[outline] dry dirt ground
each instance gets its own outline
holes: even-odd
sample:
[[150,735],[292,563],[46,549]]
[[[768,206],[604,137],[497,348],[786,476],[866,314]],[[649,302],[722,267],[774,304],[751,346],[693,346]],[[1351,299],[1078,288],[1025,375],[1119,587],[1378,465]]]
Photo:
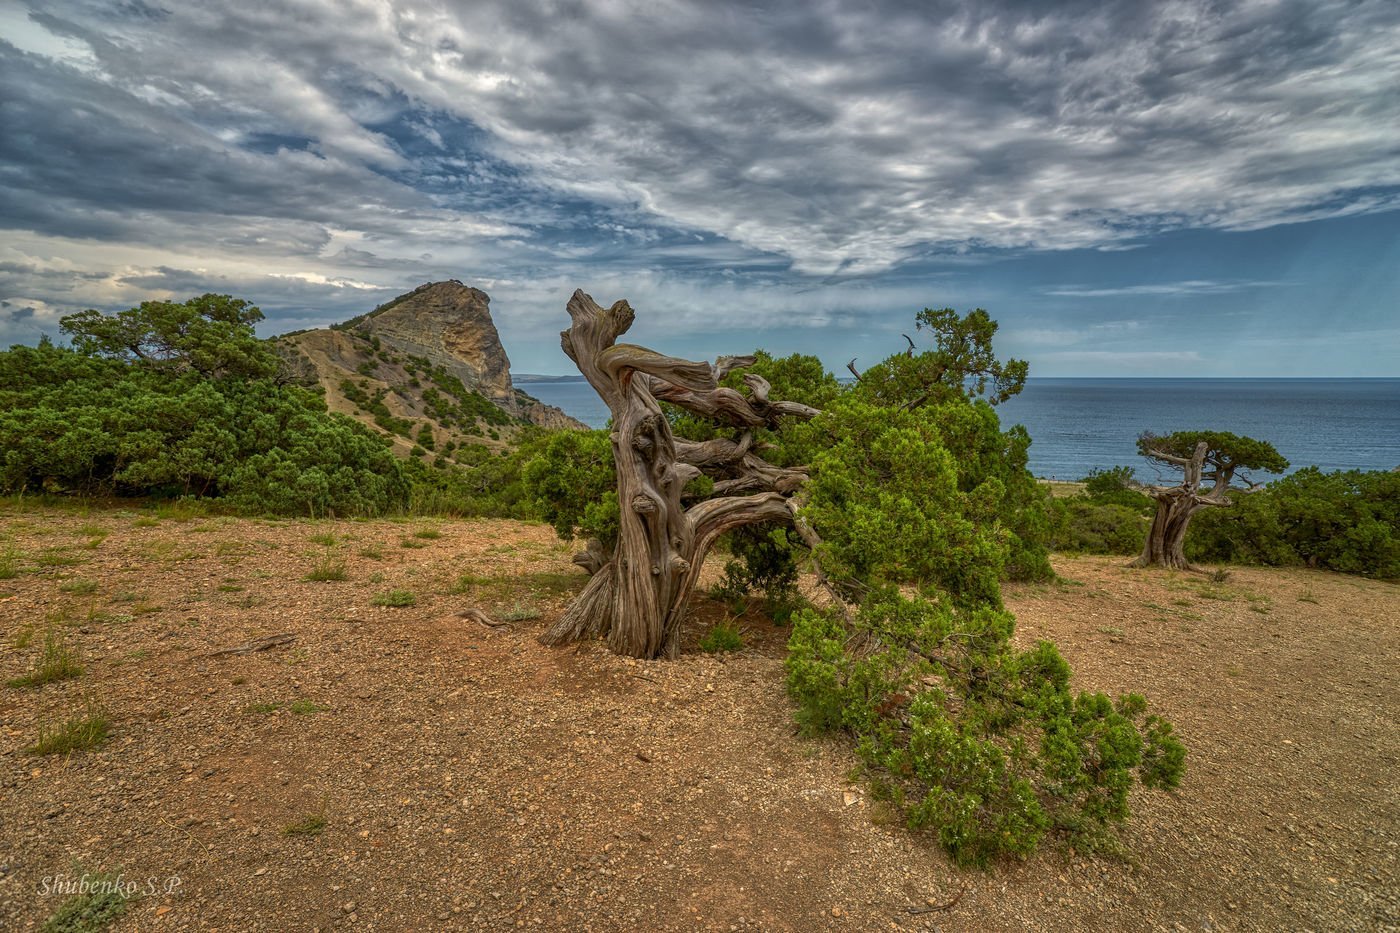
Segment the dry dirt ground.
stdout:
[[[534,640],[583,579],[549,528],[510,522],[269,522],[116,509],[82,511],[8,506],[0,523],[0,680],[31,671],[50,627],[80,654],[84,676],[35,688],[0,687],[0,930],[37,928],[62,899],[42,892],[45,877],[106,869],[159,889],[134,903],[113,930],[411,930],[533,927],[552,930],[1396,929],[1400,919],[1396,872],[1400,593],[1395,586],[1319,572],[1234,569],[1228,581],[1126,569],[1119,558],[1057,558],[1062,584],[1010,588],[1021,640],[1055,639],[1087,689],[1144,691],[1190,746],[1188,777],[1175,795],[1141,794],[1126,836],[1129,859],[1079,858],[1058,845],[988,872],[956,870],[933,843],[886,821],[849,776],[855,758],[845,742],[797,737],[782,686],[783,631],[749,617],[746,649],[720,658],[697,652],[694,641],[725,609],[701,599],[682,660],[635,664],[596,647],[545,649]],[[26,754],[41,725],[98,706],[113,723],[105,746],[65,757]],[[284,632],[296,640],[266,651],[210,656],[212,652]],[[498,633],[457,614],[471,606],[515,622]],[[414,606],[378,606],[375,599],[395,589],[413,594]],[[344,566],[344,581],[310,582],[310,572]]]

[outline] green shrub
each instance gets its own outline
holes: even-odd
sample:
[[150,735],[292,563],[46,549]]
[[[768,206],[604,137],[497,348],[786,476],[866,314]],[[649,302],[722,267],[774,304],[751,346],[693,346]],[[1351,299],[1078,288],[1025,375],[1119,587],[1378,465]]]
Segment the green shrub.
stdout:
[[1051,506],[1052,522],[1051,549],[1062,552],[1130,555],[1140,552],[1151,520],[1139,509],[1116,503],[1104,503],[1080,497],[1054,500]]
[[802,603],[796,587],[798,572],[796,556],[803,549],[789,529],[763,526],[745,526],[730,533],[727,537],[731,558],[726,562],[723,579],[712,591],[713,597],[726,601],[739,610],[750,593],[757,592],[763,595],[767,612],[779,624],[786,624],[794,608]]
[[[998,467],[996,458],[1023,454],[1021,432],[1001,432],[993,408],[947,388],[939,401],[914,407],[874,404],[857,394],[838,400],[810,426],[829,440],[815,452],[803,515],[823,537],[815,555],[832,588],[853,607],[847,612],[802,610],[795,614],[785,669],[799,724],[808,731],[842,730],[853,737],[874,791],[914,829],[932,831],[960,864],[984,864],[1000,856],[1024,856],[1049,832],[1065,833],[1078,847],[1092,847],[1127,816],[1131,785],[1174,788],[1182,777],[1185,751],[1167,723],[1147,715],[1143,699],[1071,692],[1069,667],[1051,643],[1024,650],[1012,646],[1014,619],[1003,607],[1000,588],[1009,561],[1038,564],[1053,527],[1039,485],[1019,497],[1020,470]],[[1145,519],[1128,507],[1085,505],[1120,510],[1139,525]],[[901,363],[886,381],[903,376]]]
[[90,311],[64,318],[63,328],[73,338],[73,350],[42,341],[38,347],[13,347],[0,358],[0,490],[169,498],[183,496],[222,497],[241,510],[279,514],[377,514],[406,505],[408,489],[400,466],[379,437],[346,416],[328,413],[320,395],[278,379],[279,361],[268,343],[255,338],[251,325],[262,317],[257,309],[225,296],[207,295],[183,304],[152,302],[111,317]]
[[[1064,831],[1078,844],[1094,843],[1108,827],[1127,818],[1129,792],[1135,780],[1149,787],[1175,788],[1183,774],[1185,750],[1164,720],[1145,715],[1146,701],[1132,694],[1114,702],[1102,694],[1072,693],[1069,667],[1049,642],[1021,652],[1008,645],[1014,622],[1009,614],[992,607],[955,609],[950,602],[906,598],[892,590],[868,601],[850,622],[808,608],[796,615],[786,668],[788,687],[798,706],[798,722],[809,732],[843,729],[852,734],[873,782],[913,829],[931,830],[960,864],[984,865],[998,856],[1022,856],[1034,850],[1048,830]],[[847,648],[853,641],[867,647],[858,653]]]
[[1232,507],[1206,510],[1195,517],[1186,543],[1187,556],[1193,560],[1274,565],[1301,565],[1385,579],[1400,579],[1400,473],[1383,471],[1342,471],[1325,473],[1311,466],[1273,482],[1259,491],[1235,496]]
[[1094,469],[1080,481],[1084,484],[1083,497],[1096,504],[1105,505],[1119,505],[1149,514],[1155,509],[1155,501],[1135,487],[1134,470],[1128,466],[1116,466],[1105,469]]
[[577,537],[598,539],[609,554],[615,544],[618,532],[618,508],[611,445],[607,431],[566,431],[550,436],[523,465],[522,477],[525,489],[535,502],[541,516],[565,541]]
[[438,469],[419,461],[405,462],[403,467],[410,484],[408,512],[414,515],[429,516],[539,518],[534,501],[527,493],[521,476],[523,464],[547,435],[537,429],[524,428],[517,432],[518,447],[510,450],[497,451],[482,445],[464,444],[454,450],[454,464],[445,469]]

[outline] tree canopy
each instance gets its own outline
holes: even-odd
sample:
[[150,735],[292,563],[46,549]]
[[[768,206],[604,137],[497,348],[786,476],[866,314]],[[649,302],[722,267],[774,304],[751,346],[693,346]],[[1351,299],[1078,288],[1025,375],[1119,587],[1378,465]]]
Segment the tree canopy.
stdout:
[[133,308],[110,315],[91,309],[62,318],[61,327],[79,353],[141,363],[170,373],[192,370],[210,378],[237,377],[254,379],[274,377],[279,368],[278,360],[254,334],[253,326],[264,318],[260,309],[244,300],[225,295],[207,294],[183,302],[147,301]]
[[1176,468],[1184,468],[1199,444],[1206,444],[1204,463],[1210,467],[1201,478],[1215,482],[1223,480],[1223,486],[1228,486],[1231,479],[1242,470],[1260,470],[1272,473],[1282,473],[1288,469],[1289,462],[1268,442],[1227,432],[1195,430],[1161,435],[1145,432],[1137,441],[1138,452],[1152,460]]
[[109,495],[212,496],[241,508],[283,514],[375,514],[406,505],[409,484],[405,469],[377,436],[348,417],[327,412],[323,399],[311,390],[280,383],[278,357],[252,331],[262,312],[242,300],[207,294],[185,303],[149,302],[112,316],[89,310],[63,319],[62,326],[74,339],[72,349],[45,341],[36,347],[17,346],[0,356],[0,489]]
[[1019,360],[998,361],[993,350],[993,339],[999,326],[984,309],[976,309],[962,317],[952,308],[926,309],[916,314],[916,331],[930,333],[933,346],[919,353],[916,342],[906,336],[909,346],[905,353],[894,355],[862,373],[855,368],[855,359],[848,366],[858,379],[857,393],[874,403],[909,408],[956,398],[967,400],[983,397],[995,406],[1022,391],[1028,370],[1027,362]]

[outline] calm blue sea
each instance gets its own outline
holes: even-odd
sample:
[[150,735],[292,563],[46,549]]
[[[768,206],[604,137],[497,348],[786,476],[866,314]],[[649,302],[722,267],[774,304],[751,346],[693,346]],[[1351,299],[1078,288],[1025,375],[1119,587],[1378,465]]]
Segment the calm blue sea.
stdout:
[[[1160,433],[1191,429],[1217,429],[1271,441],[1295,468],[1316,464],[1325,470],[1350,469],[1388,470],[1400,465],[1400,379],[1115,379],[1031,378],[1021,394],[998,408],[1004,425],[1022,423],[1031,434],[1030,467],[1037,476],[1077,480],[1094,467],[1133,465],[1143,481],[1158,476],[1136,453],[1135,440],[1144,429]],[[591,425],[604,427],[609,412],[587,383],[522,384],[523,390]]]

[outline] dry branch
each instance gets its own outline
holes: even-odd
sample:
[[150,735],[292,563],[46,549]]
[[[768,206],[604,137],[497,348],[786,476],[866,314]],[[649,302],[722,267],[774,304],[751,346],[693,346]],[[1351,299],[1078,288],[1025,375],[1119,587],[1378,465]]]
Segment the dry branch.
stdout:
[[208,653],[205,657],[218,657],[232,655],[239,655],[261,651],[293,642],[297,636],[291,633],[282,633],[261,638],[233,647],[218,650]]

